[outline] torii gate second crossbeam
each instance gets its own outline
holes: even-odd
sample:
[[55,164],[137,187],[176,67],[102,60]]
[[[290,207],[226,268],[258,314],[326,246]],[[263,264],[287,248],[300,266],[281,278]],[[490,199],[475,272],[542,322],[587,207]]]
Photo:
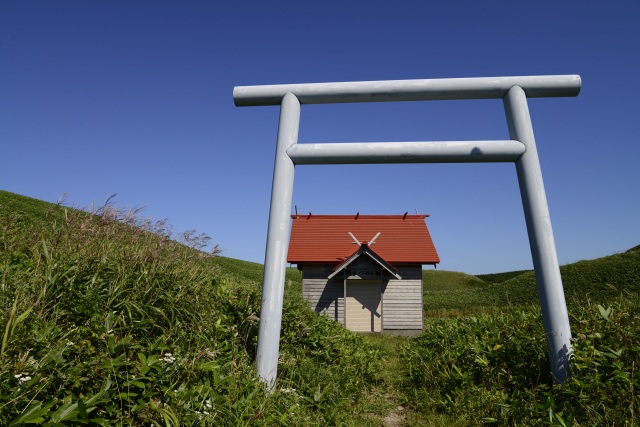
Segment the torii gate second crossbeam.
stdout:
[[[552,375],[558,383],[564,382],[569,377],[569,359],[571,352],[571,332],[548,206],[526,97],[555,97],[578,96],[582,80],[576,75],[551,76],[534,76],[353,82],[234,87],[233,95],[236,106],[281,105],[268,227],[256,365],[258,374],[271,391],[275,385],[277,371],[292,197],[295,165],[311,164],[402,163],[486,162],[515,162],[541,305]],[[397,142],[303,144],[297,144],[301,104],[480,99],[503,98],[510,139],[502,141]]]

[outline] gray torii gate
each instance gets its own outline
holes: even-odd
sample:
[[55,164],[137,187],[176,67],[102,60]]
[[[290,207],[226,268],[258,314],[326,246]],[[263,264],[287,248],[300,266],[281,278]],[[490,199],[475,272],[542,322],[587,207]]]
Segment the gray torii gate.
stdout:
[[[546,196],[526,97],[559,97],[578,96],[582,82],[578,75],[506,77],[404,80],[253,86],[234,87],[233,95],[236,106],[281,105],[268,226],[256,366],[258,374],[271,391],[275,385],[277,370],[287,254],[295,165],[315,164],[503,162],[515,162],[536,277],[552,374],[557,382],[563,382],[569,377],[569,359],[571,351],[571,332]],[[297,144],[301,104],[313,104],[439,100],[486,99],[502,98],[511,140],[493,141],[388,142]]]

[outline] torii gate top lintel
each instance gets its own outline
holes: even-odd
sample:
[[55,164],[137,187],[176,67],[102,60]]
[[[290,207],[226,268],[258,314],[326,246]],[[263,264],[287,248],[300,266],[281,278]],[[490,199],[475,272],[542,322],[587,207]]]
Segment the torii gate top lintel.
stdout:
[[581,79],[579,75],[548,75],[544,76],[523,76],[433,79],[399,80],[349,82],[245,86],[234,87],[233,95],[235,106],[257,106],[280,105],[286,93],[293,93],[301,104],[317,104],[340,103],[416,101],[427,100],[495,99],[504,97],[511,87],[518,86],[522,88],[528,98],[541,97],[573,97],[579,94],[581,87]]
[[[569,376],[569,359],[571,351],[571,332],[548,207],[527,101],[527,97],[569,97],[579,95],[582,79],[577,75],[549,75],[544,76],[495,77],[326,83],[256,86],[239,86],[234,88],[233,95],[236,106],[281,105],[268,227],[258,345],[256,360],[258,374],[271,390],[275,385],[277,371],[287,255],[295,165],[310,164],[477,162],[514,162],[516,167],[544,323],[551,370],[557,382],[564,382]],[[301,104],[446,100],[460,100],[465,99],[503,99],[510,141],[469,141],[297,144]]]

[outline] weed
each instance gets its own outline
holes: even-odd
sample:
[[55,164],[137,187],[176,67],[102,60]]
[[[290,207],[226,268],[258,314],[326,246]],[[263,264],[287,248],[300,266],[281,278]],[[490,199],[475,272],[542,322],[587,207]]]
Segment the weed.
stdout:
[[283,321],[282,362],[276,392],[269,396],[255,374],[254,361],[260,300],[261,267],[218,257],[218,247],[205,251],[210,238],[192,231],[175,236],[167,222],[141,218],[139,209],[119,210],[110,197],[104,205],[83,211],[59,205],[46,204],[0,192],[0,332],[2,336],[0,359],[0,425],[161,425],[165,426],[214,425],[349,425],[359,418],[350,405],[359,400],[380,369],[377,347],[367,344],[363,338],[313,313],[300,298],[299,272],[291,269]]

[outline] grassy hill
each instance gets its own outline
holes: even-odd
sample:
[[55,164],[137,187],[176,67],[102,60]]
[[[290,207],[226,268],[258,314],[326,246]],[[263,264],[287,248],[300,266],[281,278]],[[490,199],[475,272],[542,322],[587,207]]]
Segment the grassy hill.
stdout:
[[529,272],[531,270],[520,270],[516,271],[512,271],[499,273],[475,275],[480,279],[486,282],[493,283],[501,283],[505,281],[518,276],[525,273]]
[[439,270],[433,270],[429,269],[422,272],[423,286],[426,292],[454,291],[459,290],[479,289],[488,283],[478,277],[466,274],[466,273]]
[[[367,391],[379,381],[382,351],[367,340],[310,311],[301,300],[300,292],[287,292],[282,330],[278,387],[269,396],[255,376],[254,361],[260,298],[259,279],[261,266],[210,255],[171,240],[165,223],[149,221],[107,205],[88,213],[2,192],[0,198],[0,332],[2,336],[0,355],[0,425],[148,425],[166,426],[213,425],[336,425],[345,424],[376,425],[369,420],[381,419],[388,404],[374,404]],[[288,274],[295,281],[296,270]]]
[[[528,306],[539,301],[534,271],[522,271],[497,274],[473,276],[455,272],[427,270],[423,272],[424,311],[427,317],[447,317],[492,312],[511,307]],[[566,300],[569,308],[582,306],[584,304],[604,304],[623,295],[640,293],[640,252],[637,247],[624,252],[592,260],[586,260],[566,265],[560,268]]]
[[[264,269],[262,264],[239,260],[222,256],[217,256],[211,260],[213,264],[220,268],[220,272],[225,276],[233,279],[239,281],[251,282],[257,285],[262,283]],[[301,285],[301,272],[294,267],[292,268],[287,268],[286,275],[286,279],[292,283]]]
[[277,385],[273,394],[266,394],[254,371],[262,265],[199,252],[200,241],[173,242],[165,223],[146,220],[107,204],[88,213],[0,191],[0,379],[0,425],[151,425],[162,426],[255,425],[444,425],[638,425],[640,338],[640,252],[637,248],[607,257],[561,267],[574,335],[573,376],[569,382],[555,387],[549,374],[544,333],[533,272],[515,272],[475,277],[460,272],[424,271],[425,332],[414,339],[355,334],[309,310],[301,299],[299,271],[288,269]]
[[7,211],[11,211],[25,221],[33,221],[42,220],[53,215],[57,218],[62,218],[63,214],[63,208],[57,205],[31,198],[0,190],[0,205]]

